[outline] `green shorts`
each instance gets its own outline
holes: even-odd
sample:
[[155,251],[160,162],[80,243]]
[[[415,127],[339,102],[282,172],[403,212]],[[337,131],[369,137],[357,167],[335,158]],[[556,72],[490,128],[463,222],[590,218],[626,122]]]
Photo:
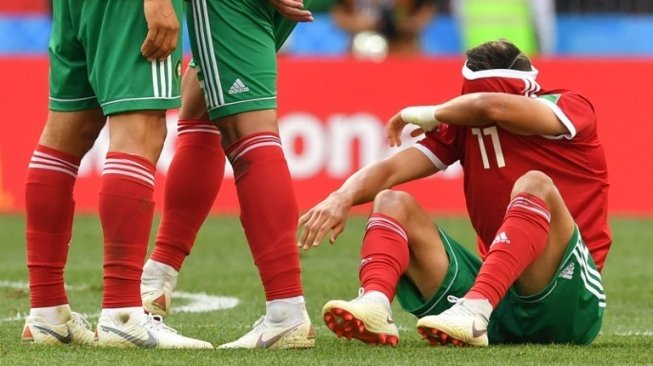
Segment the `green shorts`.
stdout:
[[210,118],[214,120],[230,115],[250,111],[268,109],[276,109],[277,60],[276,53],[294,29],[296,22],[286,19],[264,0],[191,0],[187,13],[187,20],[194,63],[197,67],[198,77],[203,90]]
[[[101,107],[105,115],[134,110],[158,110],[180,107],[179,91],[182,50],[180,46],[165,60],[149,62],[142,56],[140,49],[148,31],[142,1],[105,0],[101,1],[58,0],[53,2],[53,26],[49,45],[50,63],[50,89],[49,108],[54,111],[75,111]],[[171,0],[182,25],[183,2],[179,0]],[[177,44],[181,45],[181,32]]]
[[[606,299],[600,275],[579,232],[577,227],[554,278],[540,294],[529,296],[520,296],[512,287],[492,314],[488,328],[489,343],[559,343],[588,344],[596,337],[601,327],[603,314],[606,306]],[[424,300],[415,286],[406,276],[402,276],[398,285],[397,298],[404,309],[419,317],[438,314],[452,306],[446,299],[450,295],[461,297],[470,289],[481,265],[481,260],[448,236],[444,231],[439,232],[450,260],[450,265],[441,287],[432,298]]]

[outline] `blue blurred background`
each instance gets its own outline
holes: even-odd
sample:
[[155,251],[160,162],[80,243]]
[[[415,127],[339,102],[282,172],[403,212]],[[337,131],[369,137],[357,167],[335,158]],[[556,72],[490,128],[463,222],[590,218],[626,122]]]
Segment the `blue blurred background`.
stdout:
[[[553,46],[548,55],[579,56],[637,56],[648,57],[653,56],[653,0],[555,0],[554,30],[550,36]],[[0,56],[42,54],[46,53],[51,22],[50,17],[50,2],[43,0],[16,0],[0,2]],[[350,35],[337,26],[330,12],[335,0],[314,0],[311,7],[315,15],[315,22],[308,24],[300,24],[284,48],[284,52],[294,55],[327,56],[338,56],[348,53]],[[437,8],[436,14],[421,34],[422,51],[427,55],[456,55],[462,53],[461,26],[453,14],[454,0],[432,0]],[[190,50],[186,31],[184,49]]]

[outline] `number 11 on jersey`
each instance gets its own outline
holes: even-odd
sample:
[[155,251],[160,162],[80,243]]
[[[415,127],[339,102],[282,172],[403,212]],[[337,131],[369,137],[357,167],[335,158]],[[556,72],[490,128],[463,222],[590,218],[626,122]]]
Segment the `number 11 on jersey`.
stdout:
[[491,139],[496,158],[497,166],[500,168],[505,167],[505,162],[499,138],[498,131],[496,126],[485,128],[472,128],[471,130],[473,135],[477,136],[480,151],[483,163],[483,167],[486,169],[490,169],[490,165],[487,151],[485,146],[484,137],[489,135]]

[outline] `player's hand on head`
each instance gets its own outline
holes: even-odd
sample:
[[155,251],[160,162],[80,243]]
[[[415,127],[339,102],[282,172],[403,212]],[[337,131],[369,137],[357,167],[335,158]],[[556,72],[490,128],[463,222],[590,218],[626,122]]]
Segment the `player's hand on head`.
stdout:
[[334,199],[330,196],[304,214],[299,218],[298,225],[300,232],[298,240],[298,247],[307,250],[314,246],[318,246],[330,230],[329,241],[332,245],[344,229],[348,211],[350,206]]
[[269,0],[269,2],[280,14],[289,19],[294,21],[301,22],[309,22],[314,20],[312,14],[308,9],[304,9],[304,5],[303,0]]
[[148,29],[147,35],[141,47],[141,54],[150,61],[165,59],[176,49],[180,30],[180,26],[175,9],[170,0],[144,0],[144,11]]

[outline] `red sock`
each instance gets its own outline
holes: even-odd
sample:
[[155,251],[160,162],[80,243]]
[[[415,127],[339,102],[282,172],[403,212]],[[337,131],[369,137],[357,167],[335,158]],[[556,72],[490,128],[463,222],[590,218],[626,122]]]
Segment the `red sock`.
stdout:
[[302,295],[299,259],[295,236],[297,227],[298,211],[291,178],[278,135],[271,133],[258,133],[246,137],[231,145],[227,152],[233,167],[238,197],[241,209],[241,220],[254,260],[259,272],[268,301]]
[[527,267],[542,253],[548,239],[550,224],[550,214],[546,203],[535,196],[525,193],[521,193],[514,197],[508,206],[504,221],[495,238],[477,276],[474,284],[465,297],[473,299],[478,298],[488,299],[492,306],[496,307],[507,291],[523,271]]
[[364,291],[376,290],[386,295],[391,302],[394,297],[398,281],[409,265],[409,251],[406,232],[400,223],[393,218],[376,212],[369,219],[361,250],[361,262],[359,276]]
[[154,204],[152,199],[153,193],[155,166],[145,158],[130,154],[115,152],[109,152],[104,166],[99,201],[99,210],[104,236],[104,287],[102,308],[135,307],[142,306],[140,294],[140,280],[144,261],[147,251],[153,216]]
[[26,208],[26,241],[30,288],[30,302],[31,308],[47,307],[68,304],[68,299],[65,292],[63,274],[71,238],[74,209],[73,190],[80,161],[80,158],[43,146],[37,145],[29,165],[26,182],[25,200]]
[[190,252],[200,228],[207,217],[218,193],[223,179],[225,164],[225,158],[223,150],[220,144],[220,135],[217,128],[210,121],[194,120],[179,120],[177,146],[166,178],[162,219],[156,239],[155,247],[150,258],[157,261],[171,266],[179,271],[185,258]]

